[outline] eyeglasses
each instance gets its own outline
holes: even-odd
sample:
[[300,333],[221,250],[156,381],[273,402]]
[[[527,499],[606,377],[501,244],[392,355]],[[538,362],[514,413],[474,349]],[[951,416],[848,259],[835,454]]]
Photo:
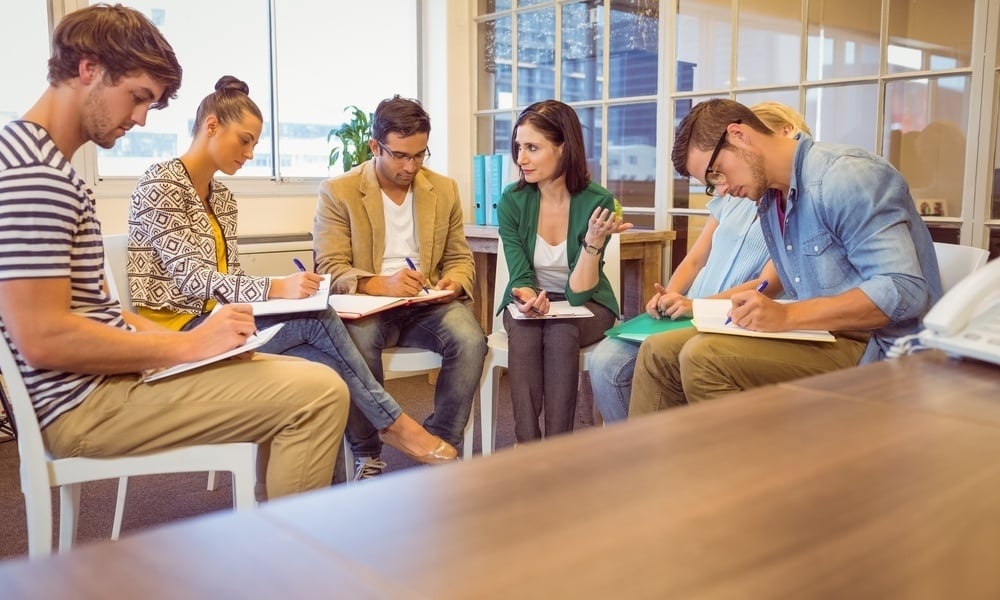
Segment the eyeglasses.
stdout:
[[737,120],[728,124],[724,129],[711,155],[705,172],[706,194],[710,196],[714,196],[716,187],[723,185],[726,181],[726,176],[721,172],[713,168],[714,163],[718,155],[725,144],[727,138],[729,125],[736,124],[741,124],[741,120]]
[[413,161],[417,164],[421,163],[431,155],[429,148],[425,148],[422,152],[414,154],[409,154],[401,152],[392,151],[380,141],[376,140],[377,144],[396,161],[403,163]]

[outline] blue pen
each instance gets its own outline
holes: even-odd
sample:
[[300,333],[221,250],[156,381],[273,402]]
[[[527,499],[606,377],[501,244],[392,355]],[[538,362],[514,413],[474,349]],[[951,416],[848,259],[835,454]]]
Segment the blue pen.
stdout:
[[[417,271],[416,267],[412,261],[409,257],[404,257],[404,259],[408,267],[412,270]],[[427,286],[423,286],[423,289],[425,293],[429,294],[429,290]]]
[[[756,291],[759,292],[763,292],[768,284],[768,280],[764,280],[757,286]],[[731,323],[732,319],[731,317],[727,317],[726,321],[725,321],[724,325],[727,325]]]
[[307,270],[302,262],[297,258],[293,257],[292,261],[299,271],[304,272],[308,271]]

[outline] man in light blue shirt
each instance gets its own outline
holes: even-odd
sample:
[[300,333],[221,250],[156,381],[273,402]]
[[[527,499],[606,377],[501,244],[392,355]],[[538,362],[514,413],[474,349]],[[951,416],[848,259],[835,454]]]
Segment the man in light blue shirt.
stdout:
[[[710,192],[757,199],[761,228],[780,281],[770,282],[765,292],[747,291],[733,295],[732,321],[751,330],[825,329],[836,333],[836,343],[810,342],[697,333],[693,330],[673,331],[651,337],[643,344],[636,363],[630,416],[881,359],[897,337],[919,331],[921,318],[943,294],[933,244],[902,176],[883,159],[853,147],[816,143],[807,135],[793,140],[773,133],[747,107],[730,100],[711,100],[695,106],[679,125],[672,158],[677,172],[703,180]],[[795,302],[783,304],[771,299],[782,290]]]

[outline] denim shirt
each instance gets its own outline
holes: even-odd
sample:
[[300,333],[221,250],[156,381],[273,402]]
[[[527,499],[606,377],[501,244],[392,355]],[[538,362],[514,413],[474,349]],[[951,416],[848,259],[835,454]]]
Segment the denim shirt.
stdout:
[[815,142],[804,134],[798,141],[786,204],[784,232],[779,227],[776,202],[779,192],[769,189],[761,200],[758,210],[765,239],[786,294],[797,300],[835,296],[857,287],[890,319],[890,323],[873,331],[860,364],[881,359],[897,337],[918,332],[921,327],[921,318],[943,294],[934,247],[928,229],[918,214],[907,184],[899,172],[883,159],[853,147]]

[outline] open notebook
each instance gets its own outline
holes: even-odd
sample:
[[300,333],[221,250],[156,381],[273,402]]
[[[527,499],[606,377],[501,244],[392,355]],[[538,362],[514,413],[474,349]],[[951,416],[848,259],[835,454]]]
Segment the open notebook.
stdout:
[[194,369],[262,347],[284,326],[282,322],[262,330],[253,335],[249,336],[243,345],[217,355],[200,360],[176,365],[166,368],[144,372],[143,382],[151,382],[168,377]]
[[837,341],[835,337],[827,331],[819,330],[790,330],[778,332],[764,332],[745,329],[733,323],[725,324],[733,302],[728,299],[694,299],[693,304],[693,322],[696,329],[700,332],[706,332],[755,337],[811,341],[832,342]]
[[593,313],[585,306],[573,306],[567,301],[555,301],[550,303],[549,311],[543,315],[525,315],[512,303],[508,305],[509,312],[513,318],[521,320],[536,319],[579,318],[592,317]]
[[374,296],[360,294],[334,294],[329,296],[328,303],[338,314],[343,319],[356,319],[383,311],[402,306],[410,305],[448,296],[453,293],[449,290],[432,290],[410,297]]

